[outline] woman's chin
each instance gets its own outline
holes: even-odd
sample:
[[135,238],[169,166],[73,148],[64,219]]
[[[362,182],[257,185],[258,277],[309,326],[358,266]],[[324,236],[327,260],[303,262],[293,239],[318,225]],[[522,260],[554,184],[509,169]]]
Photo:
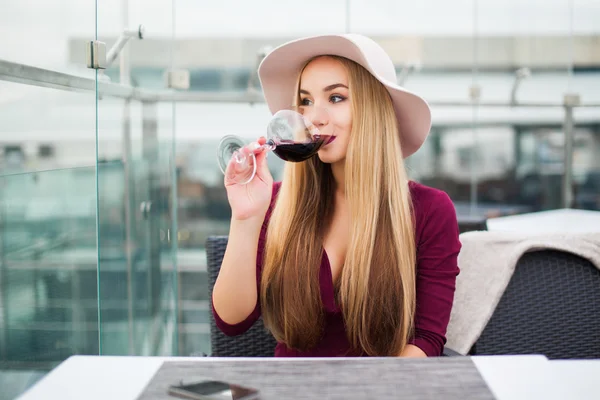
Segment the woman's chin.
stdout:
[[320,150],[317,154],[321,162],[322,162],[326,164],[333,164],[338,162],[342,160],[344,158],[342,157],[341,157],[330,149],[322,149],[324,150]]

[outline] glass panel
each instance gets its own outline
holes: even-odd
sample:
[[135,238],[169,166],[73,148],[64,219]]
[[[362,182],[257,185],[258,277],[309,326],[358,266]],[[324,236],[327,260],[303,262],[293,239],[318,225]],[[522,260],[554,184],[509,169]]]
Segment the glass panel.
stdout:
[[27,173],[3,176],[0,181],[2,185],[2,237],[3,299],[6,340],[2,349],[7,360],[29,362],[32,366],[56,363],[73,354],[97,354],[97,320],[95,250],[95,209],[94,166],[70,169]]
[[20,378],[8,379],[2,385],[4,395],[13,398],[35,381],[29,379],[40,375],[71,355],[78,354],[98,354],[96,257],[95,162],[95,92],[75,93],[0,81],[0,215],[0,370],[20,369]]
[[86,51],[85,42],[95,39],[95,1],[65,0],[49,0],[45,1],[31,0],[3,0],[0,10],[0,57],[5,60],[37,67],[54,70],[91,78],[95,78],[95,71],[90,69],[86,68]]
[[[1,177],[0,239],[1,243],[0,276],[0,311],[2,315],[0,327],[0,364],[3,368],[36,371],[48,371],[69,356],[77,354],[98,354],[98,329],[96,263],[95,167],[86,167],[6,175]],[[16,388],[10,384],[3,387],[4,391],[23,390],[27,387]]]
[[[95,91],[76,93],[38,87],[53,74],[35,74],[31,69],[4,68],[0,78],[0,218],[0,373],[1,400],[15,398],[44,375],[50,369],[73,354],[99,354],[98,342],[95,167],[96,140],[95,129],[96,122]],[[95,2],[70,0],[41,2],[33,0],[15,1],[2,2],[0,17],[0,63],[9,67],[14,63],[62,72],[95,80],[97,72],[86,67],[86,42],[95,40]],[[30,76],[10,76],[11,71],[32,72]]]
[[[520,130],[518,151],[519,157],[517,165],[517,179],[520,183],[523,202],[528,204],[537,210],[561,208],[563,176],[564,168],[563,164],[564,152],[564,131],[562,126],[547,127],[527,127]],[[600,210],[600,166],[597,155],[600,154],[600,134],[596,125],[576,127],[574,136],[573,159],[574,207],[595,210]]]
[[[579,208],[600,211],[600,124],[584,126],[582,125],[575,127],[575,137],[573,163],[574,181],[574,207]],[[598,85],[600,88],[600,81]]]
[[[173,182],[174,156],[174,106],[169,102],[144,102],[103,97],[98,104],[98,126],[99,265],[100,321],[102,354],[161,355],[177,355],[177,300],[175,252],[171,238],[176,238],[176,226],[173,211],[175,205]],[[138,79],[131,72],[136,65],[153,67],[162,77],[171,66],[170,57],[156,57],[153,46],[147,47],[146,41],[153,43],[164,38],[164,27],[147,23],[147,18],[156,14],[164,18],[172,13],[173,2],[165,2],[149,8],[140,2],[130,1],[115,2],[106,0],[99,2],[99,37],[112,45],[125,29],[143,24],[147,29],[143,39],[132,38],[120,52],[118,58],[101,78],[146,89],[165,89],[164,79]],[[171,45],[168,40],[165,47],[168,51]]]
[[7,174],[84,166],[90,167],[95,165],[95,96],[94,92],[84,93],[68,92],[19,84],[0,80],[0,155],[0,173]]

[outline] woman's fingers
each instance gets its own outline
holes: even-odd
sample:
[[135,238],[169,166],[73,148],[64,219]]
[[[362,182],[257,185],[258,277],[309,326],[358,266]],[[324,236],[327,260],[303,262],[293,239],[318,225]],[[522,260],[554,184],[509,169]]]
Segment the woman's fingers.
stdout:
[[253,163],[257,161],[257,167],[261,172],[261,176],[266,176],[263,174],[269,170],[265,159],[268,151],[264,147],[267,141],[265,137],[260,137],[258,140],[247,145],[234,152],[230,161],[227,166],[225,174],[226,182],[233,181],[236,175],[246,173],[248,168],[253,169]]

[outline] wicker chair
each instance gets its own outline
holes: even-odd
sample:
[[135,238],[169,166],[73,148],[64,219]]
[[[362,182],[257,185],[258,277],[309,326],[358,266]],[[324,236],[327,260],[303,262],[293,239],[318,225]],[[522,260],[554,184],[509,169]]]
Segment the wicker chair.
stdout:
[[[238,336],[232,337],[227,336],[219,330],[211,313],[210,318],[211,350],[214,357],[274,357],[276,342],[272,335],[267,331],[260,318],[247,332]],[[209,294],[211,300],[212,296],[213,287],[218,275],[227,244],[228,236],[212,236],[207,239],[206,245]]]
[[600,271],[589,261],[571,253],[551,250],[542,250],[524,254],[518,263],[511,279],[492,316],[469,354],[475,355],[526,354],[542,354],[551,359],[600,358],[600,277]]

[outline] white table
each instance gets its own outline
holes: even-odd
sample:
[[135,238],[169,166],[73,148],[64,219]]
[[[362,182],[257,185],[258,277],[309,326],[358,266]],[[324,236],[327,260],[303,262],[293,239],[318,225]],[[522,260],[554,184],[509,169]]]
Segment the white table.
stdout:
[[[540,379],[537,383],[547,386],[547,390],[543,392],[543,395],[553,399],[594,400],[600,399],[600,385],[597,383],[600,376],[600,359],[592,360],[548,360],[546,364],[543,368],[544,373],[539,376],[536,374]],[[522,373],[527,374],[525,365],[521,370]],[[490,380],[486,380],[491,387]]]
[[553,360],[549,361],[550,367],[550,371],[555,380],[566,383],[557,387],[558,393],[566,399],[600,399],[600,385],[597,383],[600,376],[600,359],[592,360]]
[[581,210],[569,209],[558,209],[503,217],[491,218],[487,219],[487,227],[489,231],[507,231],[527,233],[600,233],[600,211]]
[[[59,398],[63,400],[74,399],[98,400],[102,399],[121,400],[132,400],[139,396],[165,360],[197,362],[211,362],[212,358],[143,357],[91,356],[73,356],[62,363],[21,396],[20,400],[49,399]],[[471,357],[478,370],[497,399],[504,400],[565,399],[561,396],[566,390],[558,390],[556,386],[565,382],[552,378],[551,363],[543,356],[527,355],[525,356],[481,356]],[[581,391],[581,397],[568,396],[569,399],[583,399],[588,391]],[[589,390],[596,390],[596,386],[592,387],[589,381]],[[593,376],[598,377],[597,370]],[[585,370],[585,364],[580,367]],[[572,368],[573,373],[578,372]]]

